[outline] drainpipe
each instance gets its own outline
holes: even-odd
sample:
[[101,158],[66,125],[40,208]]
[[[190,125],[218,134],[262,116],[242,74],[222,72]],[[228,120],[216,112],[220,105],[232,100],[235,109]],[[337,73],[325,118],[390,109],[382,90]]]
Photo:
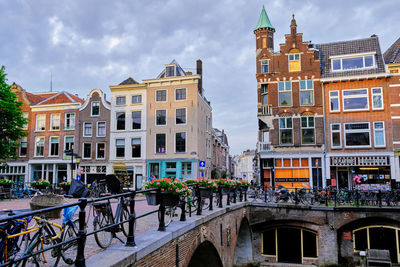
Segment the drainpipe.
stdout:
[[78,121],[78,149],[77,153],[79,156],[80,152],[80,139],[81,125],[81,121]]
[[[326,178],[327,180],[326,174],[328,166],[327,167],[326,160],[327,147],[326,136],[326,125],[325,106],[325,92],[324,83],[322,83],[322,87],[323,105],[323,123],[324,141],[324,145],[323,160],[324,168],[323,176],[321,176],[325,178],[323,180],[323,184],[326,188]],[[318,173],[318,168],[317,171]]]

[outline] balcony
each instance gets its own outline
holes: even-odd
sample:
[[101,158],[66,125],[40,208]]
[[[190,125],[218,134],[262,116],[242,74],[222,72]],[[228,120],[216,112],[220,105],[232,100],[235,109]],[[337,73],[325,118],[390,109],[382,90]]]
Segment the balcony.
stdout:
[[257,148],[258,152],[262,152],[260,153],[267,152],[272,152],[272,146],[270,142],[258,142],[257,144]]
[[258,112],[260,116],[261,115],[269,116],[273,115],[272,105],[263,105],[261,108],[260,107]]

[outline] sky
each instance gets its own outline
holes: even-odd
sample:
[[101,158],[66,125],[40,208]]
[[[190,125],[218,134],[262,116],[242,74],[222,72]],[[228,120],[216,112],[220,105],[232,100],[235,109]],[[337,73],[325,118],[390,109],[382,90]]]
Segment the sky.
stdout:
[[253,33],[263,5],[275,30],[274,43],[276,53],[288,32],[292,14],[295,14],[299,32],[303,33],[304,42],[323,43],[364,38],[375,34],[379,36],[382,53],[400,37],[399,0],[393,0],[334,0],[263,0],[204,0],[200,1],[184,0],[137,0],[133,1],[67,0],[52,1],[48,0],[0,0],[0,64],[5,66],[9,83],[15,82],[31,93],[49,91],[51,75],[53,91],[67,91],[78,95],[83,98],[94,88],[101,89],[110,98],[109,86],[118,84],[130,76],[139,81],[155,78],[174,58],[185,70],[195,72],[196,60],[203,60],[203,84],[206,98],[211,101],[213,112],[213,127],[226,130],[231,155],[238,154],[247,149],[255,149],[257,140],[257,100],[255,70],[255,38]]

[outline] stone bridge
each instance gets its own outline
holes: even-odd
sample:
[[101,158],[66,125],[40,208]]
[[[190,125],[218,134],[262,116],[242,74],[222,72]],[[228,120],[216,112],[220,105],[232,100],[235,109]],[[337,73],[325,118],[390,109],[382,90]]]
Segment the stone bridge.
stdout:
[[165,266],[187,266],[191,267],[204,266],[210,267],[217,266],[287,266],[299,264],[325,266],[335,266],[340,263],[344,266],[352,266],[359,265],[364,259],[360,256],[360,252],[370,248],[389,250],[393,263],[400,263],[400,208],[378,207],[365,208],[347,207],[301,206],[278,204],[262,204],[246,202],[233,204],[231,206],[204,212],[201,216],[192,215],[185,222],[175,221],[170,224],[165,232],[161,232],[154,229],[136,237],[136,247],[126,247],[122,244],[110,248],[94,256],[87,260],[87,266],[122,266],[138,266],[142,267]]

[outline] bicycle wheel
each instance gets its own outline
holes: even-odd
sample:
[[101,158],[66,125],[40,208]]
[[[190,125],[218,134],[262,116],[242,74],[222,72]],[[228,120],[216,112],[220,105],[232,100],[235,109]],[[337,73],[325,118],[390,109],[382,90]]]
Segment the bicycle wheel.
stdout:
[[[76,240],[62,246],[61,248],[61,252],[59,256],[60,257],[62,257],[63,261],[67,264],[71,265],[74,264],[77,253],[77,240]],[[66,225],[62,235],[62,240],[63,242],[77,237],[79,223],[79,219],[75,219],[72,224],[68,224]]]
[[[44,263],[42,259],[41,258],[40,254],[36,254],[38,255],[35,255],[23,260],[21,266],[23,267],[38,267],[42,265]],[[32,253],[41,248],[41,245],[39,233],[37,234],[36,234],[29,244],[26,251],[25,250],[24,255],[28,255]],[[16,266],[20,266],[19,264],[16,264]]]
[[210,199],[208,198],[202,198],[202,203],[201,207],[202,205],[202,210],[207,210],[209,208],[210,204]]
[[[98,244],[98,246],[104,249],[110,246],[113,236],[112,229],[107,229],[95,233],[94,235],[96,243]],[[112,220],[110,219],[108,215],[103,214],[103,212],[98,212],[95,219],[93,223],[94,225],[94,231],[98,230],[106,226],[110,225]]]
[[[127,220],[130,218],[130,214],[127,208],[125,209],[123,209],[120,218],[120,222]],[[122,231],[125,236],[128,237],[129,231],[129,222],[128,222],[121,224]],[[136,222],[135,220],[134,227],[134,231],[136,231]],[[134,212],[134,214],[136,218],[136,214]]]

